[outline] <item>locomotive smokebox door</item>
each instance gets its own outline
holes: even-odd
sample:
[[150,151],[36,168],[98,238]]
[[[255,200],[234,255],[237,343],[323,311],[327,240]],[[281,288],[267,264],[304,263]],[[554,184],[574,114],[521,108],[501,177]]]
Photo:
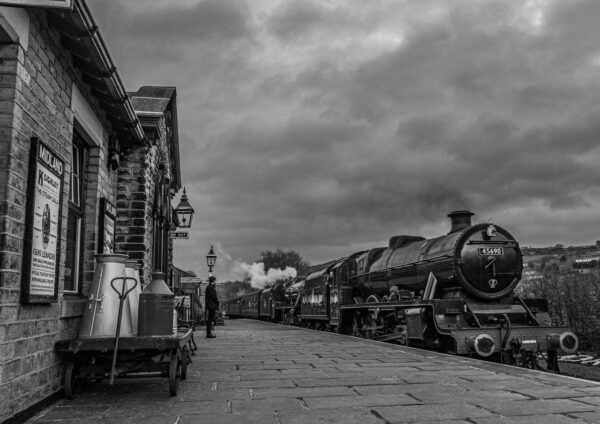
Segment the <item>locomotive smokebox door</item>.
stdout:
[[511,293],[521,277],[522,269],[522,256],[517,242],[508,232],[500,227],[496,227],[491,231],[488,224],[477,224],[466,230],[458,241],[456,253],[459,265],[459,276],[464,289],[471,294],[483,299],[498,299]]

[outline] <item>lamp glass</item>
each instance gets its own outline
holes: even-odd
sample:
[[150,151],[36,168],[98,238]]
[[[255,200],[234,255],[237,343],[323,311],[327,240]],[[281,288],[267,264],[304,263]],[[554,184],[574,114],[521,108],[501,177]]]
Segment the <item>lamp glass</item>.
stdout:
[[213,246],[211,246],[211,248],[209,252],[206,256],[207,264],[209,268],[210,268],[214,267],[216,260],[217,257],[215,253],[214,254]]
[[193,216],[193,212],[192,211],[175,209],[175,214],[176,212],[180,228],[190,228]]
[[178,206],[173,210],[177,216],[180,228],[190,228],[193,218],[194,210],[190,204],[187,197],[185,187],[180,202]]

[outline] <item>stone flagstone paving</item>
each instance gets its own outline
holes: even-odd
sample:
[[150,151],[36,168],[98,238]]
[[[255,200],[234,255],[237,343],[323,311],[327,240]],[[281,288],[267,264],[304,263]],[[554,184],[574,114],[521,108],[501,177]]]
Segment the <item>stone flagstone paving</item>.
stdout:
[[118,379],[113,387],[104,383],[90,387],[76,399],[60,401],[30,420],[29,424],[72,423],[210,424],[247,423],[283,424],[317,423],[370,424],[410,423],[449,424],[553,424],[600,423],[600,384],[557,375],[444,355],[322,332],[249,320],[226,320],[226,325],[216,328],[217,339],[203,339],[201,330],[195,334],[199,349],[188,369],[188,378],[180,383],[178,396],[169,397],[167,378]]

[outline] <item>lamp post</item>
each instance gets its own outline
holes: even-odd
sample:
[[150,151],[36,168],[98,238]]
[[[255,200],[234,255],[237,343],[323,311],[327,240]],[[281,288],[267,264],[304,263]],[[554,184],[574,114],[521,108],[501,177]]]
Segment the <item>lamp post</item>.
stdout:
[[194,209],[190,204],[187,197],[185,188],[184,186],[183,194],[178,205],[174,210],[178,220],[179,225],[177,226],[180,228],[190,228],[192,221],[194,213]]
[[209,275],[211,275],[214,266],[216,261],[217,256],[214,252],[212,244],[209,252],[206,256],[207,265],[209,268]]
[[[194,209],[190,204],[187,197],[185,187],[184,188],[183,193],[178,206],[172,211],[175,215],[177,224],[176,227],[181,228],[190,228],[194,213]],[[170,231],[169,234],[170,239],[181,238],[188,238],[188,232],[182,232]],[[171,287],[173,290],[175,283],[173,277],[173,265],[171,262],[170,267],[170,275]],[[175,189],[171,189],[170,196],[174,196],[175,192]],[[180,286],[179,280],[178,285]]]

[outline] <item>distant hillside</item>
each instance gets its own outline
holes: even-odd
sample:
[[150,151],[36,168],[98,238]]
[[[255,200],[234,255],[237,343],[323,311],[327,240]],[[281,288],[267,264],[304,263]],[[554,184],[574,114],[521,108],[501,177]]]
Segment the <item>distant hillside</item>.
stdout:
[[560,244],[549,247],[521,247],[523,255],[523,262],[525,274],[524,277],[531,273],[564,272],[600,272],[598,264],[600,257],[600,242],[595,245],[573,246],[566,247]]

